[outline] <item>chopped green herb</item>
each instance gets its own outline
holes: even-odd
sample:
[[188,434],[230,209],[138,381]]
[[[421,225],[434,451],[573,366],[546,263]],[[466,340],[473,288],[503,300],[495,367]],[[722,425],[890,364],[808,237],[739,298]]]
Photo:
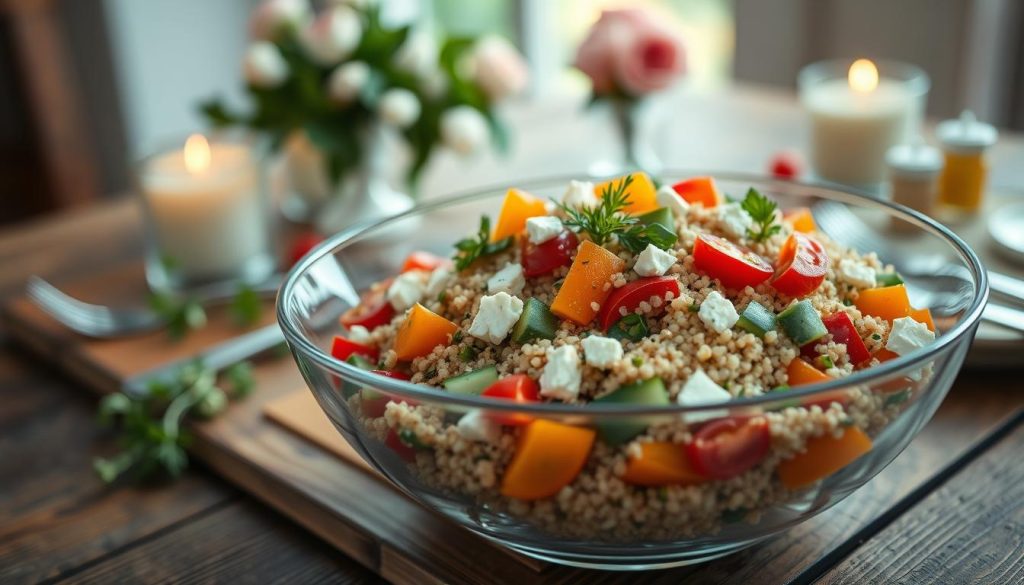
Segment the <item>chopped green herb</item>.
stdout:
[[204,327],[207,321],[205,310],[194,298],[181,299],[167,292],[153,292],[149,298],[149,307],[166,322],[168,335],[173,339],[178,340],[182,338],[190,331]]
[[447,293],[446,291],[442,291],[438,294],[437,299],[437,301],[442,304],[446,302],[447,297]]
[[465,363],[471,362],[477,358],[477,352],[473,347],[469,346],[465,346],[460,350],[459,355],[460,360]]
[[668,502],[668,491],[667,487],[661,486],[657,492],[657,496],[660,502]]
[[876,286],[883,287],[895,286],[904,283],[903,278],[895,271],[893,272],[882,273],[876,274]]
[[854,304],[853,301],[848,298],[844,298],[842,301],[843,305],[846,306],[851,306]]
[[748,213],[755,223],[756,229],[748,229],[747,235],[753,240],[759,242],[763,241],[780,231],[782,226],[776,222],[776,216],[777,204],[753,188],[750,188],[741,204],[742,209]]
[[402,428],[396,433],[400,441],[407,446],[416,449],[427,449],[430,447],[423,443],[416,434],[415,432],[407,428]]
[[693,303],[687,307],[690,312],[692,313],[696,313],[698,312],[700,307],[699,303]]
[[877,340],[881,340],[882,338],[883,337],[879,334],[875,333],[871,335],[872,339]]
[[632,365],[636,367],[640,367],[644,362],[642,358],[638,356],[634,356],[632,359]]
[[490,241],[491,237],[490,218],[486,215],[482,215],[480,221],[480,225],[476,237],[468,238],[459,241],[455,245],[457,252],[453,257],[457,270],[463,270],[467,268],[477,260],[485,256],[501,252],[511,247],[513,240],[511,236],[495,242]]
[[910,398],[910,389],[905,389],[903,390],[887,396],[884,402],[884,407],[896,406],[905,402]]
[[463,337],[463,333],[461,330],[457,330],[453,335],[452,338],[452,342],[454,343],[458,343],[462,341]]
[[250,327],[259,322],[262,312],[262,302],[258,293],[251,287],[243,283],[230,303],[229,312],[233,321],[240,327]]
[[236,398],[242,398],[247,396],[251,393],[255,386],[255,382],[253,374],[253,368],[250,362],[246,361],[237,363],[227,368],[224,372],[226,378],[230,385],[232,396]]
[[620,319],[608,329],[608,336],[615,339],[628,339],[634,341],[639,341],[648,335],[648,328],[646,322],[642,316],[634,313],[626,316]]
[[834,367],[834,363],[830,356],[824,355],[819,355],[815,360],[817,365],[821,368],[826,370],[830,368]]
[[424,377],[427,379],[431,379],[437,376],[437,372],[436,368],[432,368],[428,370],[428,371],[424,373]]

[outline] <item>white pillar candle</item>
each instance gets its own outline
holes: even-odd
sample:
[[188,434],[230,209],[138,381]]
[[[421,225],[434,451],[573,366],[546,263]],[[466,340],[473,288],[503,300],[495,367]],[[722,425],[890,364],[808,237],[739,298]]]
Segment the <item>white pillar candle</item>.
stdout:
[[192,135],[182,149],[159,154],[144,162],[140,171],[141,190],[148,207],[152,241],[160,258],[172,260],[174,280],[179,280],[181,285],[245,277],[254,262],[265,266],[269,263],[270,241],[267,226],[268,218],[257,165],[251,149],[243,144],[223,142],[209,143],[202,135]]
[[879,75],[879,71],[871,61],[862,59],[854,62],[843,77],[815,74],[814,68],[827,66],[823,64],[809,66],[801,76],[801,99],[810,116],[811,134],[811,162],[815,173],[823,179],[854,185],[869,185],[881,183],[885,175],[885,154],[892,146],[904,142],[909,132],[915,132],[921,116],[923,98],[919,86],[919,79],[914,82]]

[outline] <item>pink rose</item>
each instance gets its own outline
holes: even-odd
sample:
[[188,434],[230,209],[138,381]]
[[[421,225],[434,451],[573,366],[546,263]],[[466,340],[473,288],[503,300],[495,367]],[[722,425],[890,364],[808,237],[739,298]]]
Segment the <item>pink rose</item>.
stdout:
[[631,96],[641,96],[667,87],[686,71],[685,50],[678,34],[645,11],[633,9],[604,11],[578,50],[575,65],[592,80],[594,94],[605,95],[619,90]]

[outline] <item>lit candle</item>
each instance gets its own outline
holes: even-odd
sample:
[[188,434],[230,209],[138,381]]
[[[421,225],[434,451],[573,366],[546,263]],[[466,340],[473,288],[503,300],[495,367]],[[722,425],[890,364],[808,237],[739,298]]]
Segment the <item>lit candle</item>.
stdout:
[[260,280],[273,270],[268,229],[267,208],[256,161],[247,144],[222,141],[209,142],[203,135],[189,136],[184,146],[154,156],[144,161],[139,171],[140,183],[150,228],[150,250],[147,271],[151,284],[158,287],[185,288],[199,284],[231,279]]
[[914,66],[888,64],[889,74],[880,76],[878,67],[868,59],[858,59],[846,68],[845,63],[829,62],[810,65],[801,72],[799,81],[802,101],[811,116],[811,162],[816,174],[824,179],[854,185],[870,186],[879,184],[885,176],[885,154],[892,146],[904,142],[909,135],[916,135],[929,83],[925,74]]

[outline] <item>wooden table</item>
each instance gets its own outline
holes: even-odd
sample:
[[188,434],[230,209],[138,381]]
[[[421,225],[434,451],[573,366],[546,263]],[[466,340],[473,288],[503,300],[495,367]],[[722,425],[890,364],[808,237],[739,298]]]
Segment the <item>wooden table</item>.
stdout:
[[[10,344],[0,333],[0,582],[81,581],[374,582],[377,576],[199,466],[175,484],[160,487],[104,486],[89,468],[93,454],[110,448],[110,437],[94,427],[94,399]],[[693,568],[636,575],[638,582],[801,583],[921,582],[925,581],[1003,583],[1024,582],[1024,466],[1019,455],[1024,446],[1024,387],[1018,372],[965,371],[930,424],[900,457],[868,485],[829,512],[786,535],[717,562]],[[139,258],[139,232],[133,207],[124,201],[26,226],[0,234],[0,297],[17,293],[29,273],[72,277]],[[688,98],[680,105],[681,117],[707,141],[699,145],[683,140],[670,161],[677,166],[759,170],[774,149],[800,144],[800,119],[791,96],[744,88],[713,98]],[[525,176],[528,169],[542,169],[532,176],[580,170],[586,159],[551,158],[550,134],[526,136],[510,161],[485,160],[471,169],[447,159],[426,179],[427,194]],[[995,184],[1024,186],[1024,140],[1007,136],[995,154]],[[864,509],[881,511],[876,520],[854,531],[855,520]],[[534,108],[512,113],[525,122],[549,115]]]

